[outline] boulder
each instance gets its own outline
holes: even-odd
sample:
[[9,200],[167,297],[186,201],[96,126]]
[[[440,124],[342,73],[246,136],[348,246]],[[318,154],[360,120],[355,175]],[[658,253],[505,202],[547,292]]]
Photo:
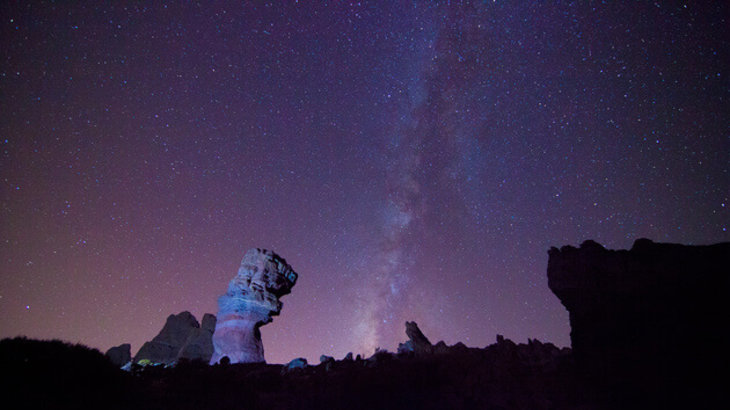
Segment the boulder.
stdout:
[[389,352],[385,349],[381,349],[380,347],[376,347],[374,354],[368,358],[367,357],[366,364],[369,367],[373,367],[383,363],[391,361],[394,357],[392,353]]
[[248,250],[242,260],[238,273],[230,282],[226,293],[219,297],[218,302],[219,310],[213,336],[213,346],[214,350],[210,363],[217,363],[223,355],[229,357],[232,363],[248,363],[265,362],[263,345],[259,328],[272,321],[272,317],[279,314],[282,308],[281,297],[289,293],[296,282],[298,275],[285,260],[272,251],[256,248]]
[[320,363],[325,363],[334,362],[335,360],[333,357],[325,355],[321,355],[319,361],[320,359]]
[[301,369],[306,368],[308,364],[306,359],[304,358],[295,358],[285,365],[283,369],[287,371],[295,369]]
[[131,345],[127,343],[110,348],[104,355],[116,366],[121,368],[122,367],[131,361]]
[[335,365],[336,361],[333,357],[325,355],[321,355],[320,358],[320,365],[324,365],[325,370],[330,371],[334,365]]

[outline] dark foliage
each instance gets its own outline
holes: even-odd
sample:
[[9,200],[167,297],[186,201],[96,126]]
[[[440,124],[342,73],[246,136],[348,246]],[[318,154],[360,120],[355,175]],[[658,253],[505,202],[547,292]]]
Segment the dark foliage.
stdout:
[[130,376],[116,367],[99,351],[79,344],[75,345],[56,340],[50,341],[40,341],[20,337],[12,339],[4,339],[0,341],[0,378],[5,400],[10,397],[18,399],[13,401],[13,408],[25,409],[46,408],[120,408],[125,407],[130,385]]
[[281,365],[251,364],[229,364],[210,366],[201,361],[182,360],[173,368],[158,366],[136,367],[129,373],[118,370],[98,351],[57,341],[39,341],[18,338],[0,341],[4,385],[13,396],[26,398],[21,408],[58,408],[219,409],[404,409],[528,408],[533,409],[570,407],[584,399],[574,396],[576,383],[571,372],[571,363],[568,351],[537,342],[518,345],[505,339],[485,349],[472,349],[464,347],[445,348],[441,353],[425,355],[396,355],[381,351],[369,360],[352,360],[334,361],[300,369],[287,370]]

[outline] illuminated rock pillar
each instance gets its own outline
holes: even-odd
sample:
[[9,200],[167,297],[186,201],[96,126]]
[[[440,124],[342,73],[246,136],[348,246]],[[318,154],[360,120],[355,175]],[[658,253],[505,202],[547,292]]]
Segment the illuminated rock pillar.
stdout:
[[298,276],[283,258],[271,251],[255,248],[249,250],[243,258],[238,273],[229,284],[227,292],[218,298],[219,312],[213,339],[214,352],[210,364],[218,363],[222,357],[228,357],[231,363],[246,363],[265,362],[263,345],[259,328],[263,325],[272,321],[272,316],[280,314],[282,303],[279,298],[289,293],[296,282]]

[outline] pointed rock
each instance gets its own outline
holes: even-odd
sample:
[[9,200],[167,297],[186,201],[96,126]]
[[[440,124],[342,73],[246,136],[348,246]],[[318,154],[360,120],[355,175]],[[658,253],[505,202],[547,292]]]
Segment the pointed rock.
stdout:
[[410,346],[409,346],[416,355],[429,354],[433,352],[433,346],[426,336],[423,334],[416,323],[417,322],[406,322],[406,334],[410,340],[405,344],[407,345],[410,341]]
[[174,364],[180,357],[192,360],[198,359],[208,362],[213,353],[212,342],[212,336],[215,325],[215,316],[207,313],[204,317],[204,324],[202,328],[195,317],[188,310],[175,315],[170,315],[162,329],[157,336],[142,346],[134,358],[135,363],[146,359],[153,363]]

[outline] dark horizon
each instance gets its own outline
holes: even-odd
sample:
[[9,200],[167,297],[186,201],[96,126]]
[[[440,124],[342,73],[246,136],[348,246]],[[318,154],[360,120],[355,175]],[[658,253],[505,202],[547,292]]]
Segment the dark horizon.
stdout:
[[133,353],[158,333],[168,315],[188,310],[200,321],[204,312],[217,314],[216,300],[236,273],[244,252],[253,247],[275,250],[299,273],[298,282],[275,320],[261,329],[267,362],[280,364],[300,356],[316,363],[321,353],[340,358],[350,351],[370,356],[376,346],[393,351],[404,339],[404,321],[416,321],[431,341],[480,347],[493,343],[497,333],[520,343],[530,338],[569,347],[568,313],[546,286],[547,250],[592,239],[611,249],[629,249],[637,238],[684,244],[727,243],[730,142],[728,5],[669,6],[656,4],[527,5],[497,1],[477,4],[400,2],[381,4],[221,6],[173,5],[0,4],[1,222],[0,338],[19,335],[81,343],[101,350],[131,342]]

